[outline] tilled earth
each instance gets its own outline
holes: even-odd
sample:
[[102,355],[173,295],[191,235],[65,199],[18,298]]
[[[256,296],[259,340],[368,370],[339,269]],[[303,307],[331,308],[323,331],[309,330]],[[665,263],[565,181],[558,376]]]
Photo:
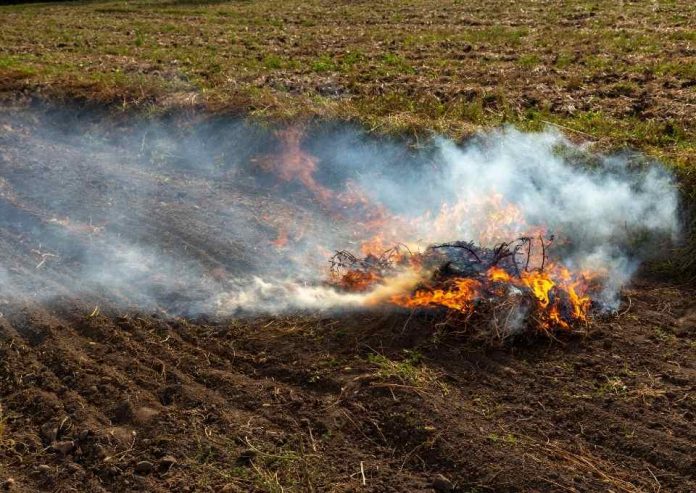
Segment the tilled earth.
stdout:
[[[158,264],[130,275],[129,282],[105,292],[95,287],[93,271],[129,269],[129,263],[113,265],[109,245],[122,239],[155,238],[161,252],[187,252],[194,273],[218,283],[267,255],[226,230],[240,216],[247,220],[239,228],[266,214],[288,224],[303,212],[273,195],[243,194],[244,187],[225,185],[238,176],[223,171],[129,167],[128,155],[116,164],[106,152],[81,153],[70,138],[59,139],[56,132],[37,132],[39,116],[3,116],[0,158],[2,169],[0,251],[3,261],[0,313],[0,480],[4,488],[16,491],[585,491],[695,491],[695,439],[694,417],[696,290],[641,278],[623,291],[620,311],[612,317],[594,320],[578,334],[534,338],[497,344],[440,327],[430,317],[379,311],[249,318],[182,312],[180,307],[202,299],[197,292],[185,292],[191,271],[163,273],[161,290],[141,289]],[[256,237],[259,243],[275,238],[275,228]]]
[[613,319],[591,324],[589,335],[494,349],[452,334],[436,338],[428,322],[372,313],[333,318],[281,318],[250,320],[168,319],[149,314],[112,313],[90,316],[93,307],[73,303],[25,306],[3,314],[0,338],[3,415],[2,456],[3,480],[13,479],[16,491],[281,491],[281,487],[298,491],[431,491],[434,484],[444,491],[451,485],[457,491],[694,491],[694,292],[662,285],[639,283],[624,292],[631,308]]

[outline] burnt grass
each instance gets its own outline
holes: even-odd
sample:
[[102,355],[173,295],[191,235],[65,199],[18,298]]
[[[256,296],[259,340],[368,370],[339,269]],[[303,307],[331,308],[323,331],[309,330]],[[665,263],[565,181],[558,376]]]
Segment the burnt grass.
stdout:
[[[595,491],[696,491],[695,367],[696,290],[675,275],[695,266],[693,248],[665,266],[661,281],[644,275],[623,291],[618,315],[594,320],[577,335],[562,334],[500,343],[440,328],[426,317],[379,312],[249,319],[181,318],[120,310],[72,299],[50,303],[0,304],[0,491],[396,491]],[[687,208],[694,204],[694,12],[687,2],[518,2],[512,7],[499,1],[412,2],[396,8],[389,2],[232,2],[178,1],[111,3],[89,2],[0,6],[0,89],[4,106],[37,98],[78,100],[116,112],[126,109],[152,113],[190,108],[214,112],[237,112],[268,120],[326,117],[358,120],[378,132],[417,132],[430,128],[458,137],[504,122],[535,130],[550,122],[572,137],[606,149],[637,148],[672,165],[679,177]],[[211,258],[222,256],[182,222],[180,234]],[[18,262],[22,254],[10,240],[1,242],[0,257]]]

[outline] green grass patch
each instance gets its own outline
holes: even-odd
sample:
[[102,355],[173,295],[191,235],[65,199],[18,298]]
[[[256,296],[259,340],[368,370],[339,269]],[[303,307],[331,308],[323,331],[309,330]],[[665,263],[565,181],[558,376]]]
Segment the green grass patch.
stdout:
[[570,53],[566,52],[560,52],[556,57],[554,62],[554,66],[559,69],[564,69],[570,66],[573,62],[573,57]]
[[541,64],[541,60],[539,56],[535,54],[527,54],[521,56],[519,60],[519,64],[523,67],[529,69]]
[[648,69],[654,74],[658,76],[664,76],[669,75],[693,81],[696,80],[696,62],[685,60],[677,60],[662,62],[649,66]]
[[283,68],[285,64],[283,59],[279,56],[274,54],[269,54],[271,55],[266,55],[263,59],[262,63],[265,68],[273,70],[279,69]]
[[381,61],[384,66],[388,67],[388,71],[392,71],[394,70],[400,73],[413,73],[416,71],[409,64],[407,60],[401,55],[394,53],[387,53],[382,56]]
[[327,55],[323,55],[317,59],[312,63],[312,71],[320,73],[334,71],[338,68],[337,67],[332,58]]
[[145,42],[145,38],[142,32],[136,30],[135,35],[134,43],[136,47],[141,47],[143,46]]

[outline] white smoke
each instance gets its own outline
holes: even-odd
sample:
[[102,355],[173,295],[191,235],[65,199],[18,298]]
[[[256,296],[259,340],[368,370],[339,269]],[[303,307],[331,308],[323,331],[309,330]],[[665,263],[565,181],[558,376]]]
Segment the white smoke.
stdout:
[[[539,133],[524,133],[511,128],[480,134],[472,144],[460,146],[444,138],[435,138],[434,169],[409,173],[407,177],[376,173],[361,174],[361,184],[378,201],[383,201],[402,213],[410,214],[423,208],[436,211],[444,204],[476,204],[484,197],[500,196],[504,204],[512,204],[523,215],[524,223],[519,226],[544,225],[552,232],[557,231],[592,246],[621,243],[641,231],[674,236],[680,231],[677,218],[678,198],[676,186],[670,174],[658,163],[637,169],[629,157],[592,155],[593,167],[580,166],[567,156],[572,153],[587,156],[586,150],[569,142],[558,131],[550,129]],[[465,220],[447,225],[451,234],[477,242],[485,239],[474,222]],[[427,238],[435,242],[444,238]]]
[[[393,295],[393,285],[377,293],[347,294],[325,286],[328,256],[337,249],[359,250],[360,243],[380,231],[360,223],[366,207],[388,211],[384,229],[399,241],[424,247],[435,242],[462,240],[486,244],[511,240],[538,225],[563,238],[558,252],[568,266],[608,272],[603,301],[613,303],[620,288],[630,279],[651,241],[678,235],[678,194],[672,178],[664,167],[635,156],[600,156],[571,143],[555,130],[528,134],[509,128],[481,134],[463,146],[438,136],[416,153],[405,142],[373,137],[353,128],[308,129],[303,145],[306,152],[317,157],[316,182],[339,197],[355,186],[371,201],[356,208],[338,197],[335,204],[320,203],[300,182],[285,183],[254,165],[255,156],[272,156],[278,149],[272,133],[239,120],[165,126],[163,122],[134,122],[116,130],[100,120],[65,126],[70,111],[49,115],[3,115],[5,127],[17,129],[0,136],[0,171],[4,180],[0,198],[0,245],[13,253],[13,268],[3,267],[2,292],[45,297],[68,293],[97,293],[112,302],[142,309],[161,307],[180,313],[282,312],[372,305]],[[100,225],[98,234],[62,230],[54,218],[77,225]],[[53,254],[40,269],[28,254],[33,248]],[[504,227],[491,229],[491,213]]]
[[215,301],[215,307],[219,313],[253,313],[261,312],[273,314],[296,310],[316,310],[320,311],[363,306],[365,299],[365,294],[340,292],[333,288],[320,285],[309,285],[293,280],[278,280],[268,281],[254,276],[250,281],[241,283],[233,290],[220,294]]

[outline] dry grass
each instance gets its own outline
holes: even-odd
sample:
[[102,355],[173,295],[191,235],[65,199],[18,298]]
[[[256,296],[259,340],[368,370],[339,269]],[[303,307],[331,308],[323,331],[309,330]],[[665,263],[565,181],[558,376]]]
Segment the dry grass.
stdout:
[[[611,473],[612,465],[594,456],[588,450],[582,450],[581,453],[574,453],[564,448],[553,442],[550,441],[542,444],[537,443],[533,445],[542,450],[557,462],[560,467],[566,468],[572,472],[577,473],[595,476],[599,478],[606,484],[610,491],[614,491],[628,493],[638,493],[644,491],[629,481],[619,478]],[[573,490],[564,487],[568,492]]]
[[[375,366],[375,374],[380,380],[397,381],[397,386],[424,389],[438,382],[439,375],[423,363],[421,354],[416,351],[412,350],[405,351],[403,359],[399,360],[393,360],[381,354],[372,354],[368,356],[368,361]],[[382,382],[378,385],[387,385]]]

